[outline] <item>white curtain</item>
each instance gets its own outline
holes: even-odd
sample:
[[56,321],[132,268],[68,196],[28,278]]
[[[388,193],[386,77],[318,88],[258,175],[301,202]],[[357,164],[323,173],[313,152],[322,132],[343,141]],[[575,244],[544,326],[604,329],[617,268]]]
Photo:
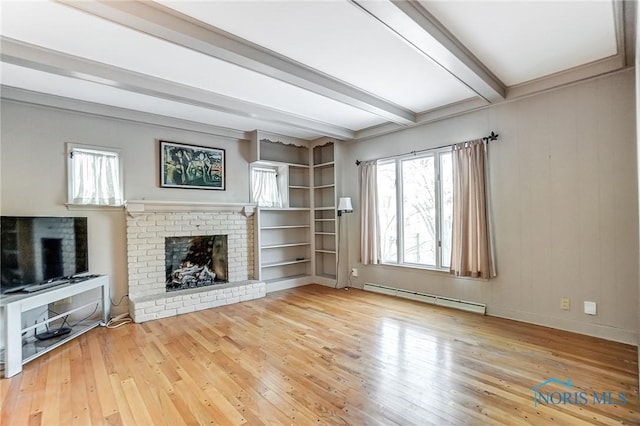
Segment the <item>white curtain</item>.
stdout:
[[117,154],[113,153],[74,149],[71,154],[72,156],[72,184],[70,202],[76,204],[101,205],[121,205],[123,201],[121,190],[119,167],[119,162]]
[[275,170],[254,168],[252,171],[252,188],[253,200],[258,206],[265,207],[282,207],[283,205],[277,179],[277,174]]
[[457,276],[463,276],[483,278],[496,277],[493,246],[490,227],[486,143],[482,139],[474,141],[453,145],[453,210],[452,251],[450,272]]
[[364,265],[381,263],[380,233],[380,229],[377,200],[377,163],[374,161],[360,163],[360,188],[361,244],[361,261]]

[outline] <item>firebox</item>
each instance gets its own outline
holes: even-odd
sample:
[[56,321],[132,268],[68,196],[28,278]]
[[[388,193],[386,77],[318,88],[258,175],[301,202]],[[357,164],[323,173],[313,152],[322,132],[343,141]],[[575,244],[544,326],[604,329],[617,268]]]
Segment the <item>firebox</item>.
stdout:
[[208,236],[195,236],[169,237],[165,238],[166,291],[173,291],[219,284],[228,282],[228,254],[227,235],[212,235]]

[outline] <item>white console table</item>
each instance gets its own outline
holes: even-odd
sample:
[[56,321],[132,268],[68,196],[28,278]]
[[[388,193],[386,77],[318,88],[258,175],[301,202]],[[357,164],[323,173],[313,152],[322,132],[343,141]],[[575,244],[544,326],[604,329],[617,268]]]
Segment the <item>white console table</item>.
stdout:
[[[5,327],[4,356],[4,378],[12,377],[22,371],[22,365],[44,354],[99,325],[106,325],[109,319],[110,311],[109,281],[108,276],[99,276],[78,282],[63,284],[55,287],[30,294],[18,293],[0,297],[0,305],[1,317]],[[49,323],[56,324],[64,323],[65,317],[76,312],[84,312],[101,303],[102,307],[102,316],[97,311],[88,318],[74,325],[70,333],[62,336],[40,341],[32,337],[25,337],[25,335],[35,334],[37,328],[41,328]],[[99,288],[101,289],[100,297],[85,301],[77,307],[77,303],[70,304],[65,310],[36,324],[23,327],[22,314],[39,307],[48,307],[52,303],[56,309],[66,304],[59,302]]]

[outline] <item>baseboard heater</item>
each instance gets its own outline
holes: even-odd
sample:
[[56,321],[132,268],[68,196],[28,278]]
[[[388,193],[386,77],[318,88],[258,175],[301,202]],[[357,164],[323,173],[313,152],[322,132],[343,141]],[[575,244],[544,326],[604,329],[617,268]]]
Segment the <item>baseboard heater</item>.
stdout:
[[484,315],[486,314],[486,305],[479,303],[455,299],[441,296],[432,295],[401,289],[369,283],[364,283],[364,290],[367,291],[399,297],[421,302],[440,306],[453,308],[465,311],[477,313]]

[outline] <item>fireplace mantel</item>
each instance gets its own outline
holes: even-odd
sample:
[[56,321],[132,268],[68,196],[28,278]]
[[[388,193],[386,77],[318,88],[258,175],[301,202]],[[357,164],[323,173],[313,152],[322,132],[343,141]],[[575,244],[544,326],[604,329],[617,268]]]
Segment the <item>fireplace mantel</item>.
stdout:
[[190,201],[175,201],[153,200],[128,200],[125,207],[128,214],[133,217],[144,214],[159,212],[241,212],[247,217],[253,215],[257,205],[244,203],[218,203]]

